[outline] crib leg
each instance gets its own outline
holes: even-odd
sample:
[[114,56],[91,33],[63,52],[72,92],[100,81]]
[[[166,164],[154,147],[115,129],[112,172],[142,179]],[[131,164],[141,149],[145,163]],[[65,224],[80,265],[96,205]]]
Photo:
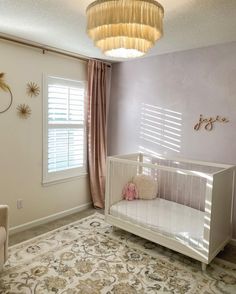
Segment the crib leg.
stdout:
[[116,232],[118,228],[117,227],[113,225],[112,227],[112,231],[115,232]]
[[202,271],[205,272],[207,267],[207,264],[206,264],[202,262],[201,264],[202,268]]

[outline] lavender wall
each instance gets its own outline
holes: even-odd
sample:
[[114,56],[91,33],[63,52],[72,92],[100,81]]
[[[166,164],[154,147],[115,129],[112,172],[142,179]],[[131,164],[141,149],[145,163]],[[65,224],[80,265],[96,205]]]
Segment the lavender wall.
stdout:
[[[109,137],[108,148],[110,155],[137,151],[139,150],[154,153],[200,160],[236,164],[236,42],[233,43],[186,51],[115,64],[113,68],[112,79],[108,139]],[[216,123],[212,132],[202,130],[197,132],[193,130],[193,126],[197,123],[200,113],[209,117],[219,115],[229,118],[230,122],[226,124]],[[234,223],[234,238],[236,238],[236,214],[235,212]],[[236,212],[236,200],[234,211]]]

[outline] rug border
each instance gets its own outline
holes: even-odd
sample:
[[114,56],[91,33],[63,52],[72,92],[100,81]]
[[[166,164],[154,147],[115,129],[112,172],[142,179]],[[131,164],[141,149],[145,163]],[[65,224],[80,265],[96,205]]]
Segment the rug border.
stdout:
[[104,215],[97,212],[95,212],[90,215],[77,220],[67,224],[59,227],[55,229],[49,231],[45,233],[40,234],[34,237],[18,243],[13,245],[9,246],[9,249],[13,249],[18,246],[23,245],[28,242],[31,241],[32,241],[38,238],[46,236],[57,231],[62,229],[62,230],[67,227],[74,224],[75,223],[85,220],[93,216],[99,216],[103,218],[104,221]]

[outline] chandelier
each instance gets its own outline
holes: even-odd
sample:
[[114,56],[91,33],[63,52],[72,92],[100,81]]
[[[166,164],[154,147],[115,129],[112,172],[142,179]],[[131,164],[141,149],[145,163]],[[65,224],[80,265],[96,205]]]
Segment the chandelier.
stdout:
[[87,9],[87,31],[96,46],[101,49],[104,54],[111,57],[128,58],[133,58],[145,55],[148,51],[163,34],[163,25],[164,9],[157,1],[153,0],[97,0],[89,5]]

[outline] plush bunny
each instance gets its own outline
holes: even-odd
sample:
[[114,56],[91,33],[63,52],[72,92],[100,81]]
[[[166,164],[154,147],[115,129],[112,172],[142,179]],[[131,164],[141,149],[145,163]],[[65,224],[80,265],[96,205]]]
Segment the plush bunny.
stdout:
[[136,186],[133,182],[128,182],[124,187],[122,193],[123,199],[130,201],[134,200],[138,198],[138,192]]

